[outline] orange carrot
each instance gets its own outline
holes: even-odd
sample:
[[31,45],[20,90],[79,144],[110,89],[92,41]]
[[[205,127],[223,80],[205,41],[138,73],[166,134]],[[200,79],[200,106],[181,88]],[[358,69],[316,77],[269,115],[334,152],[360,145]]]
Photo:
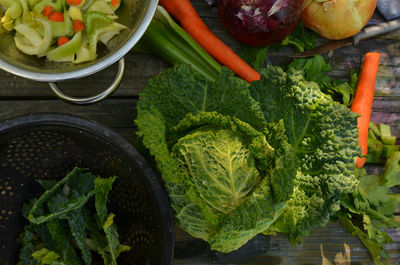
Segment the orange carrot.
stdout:
[[59,37],[57,41],[57,45],[60,46],[61,46],[67,43],[68,41],[69,43],[69,39],[66,37]]
[[356,92],[351,108],[352,111],[362,115],[358,118],[358,122],[357,126],[359,130],[359,144],[361,148],[363,157],[358,157],[356,161],[356,165],[359,169],[363,166],[366,161],[365,155],[367,155],[368,145],[367,141],[368,137],[368,130],[374,94],[376,78],[379,65],[380,53],[367,53],[365,56],[365,60],[362,69]]
[[63,22],[64,20],[64,14],[60,12],[54,12],[50,14],[48,18],[53,21],[56,22]]
[[45,16],[48,16],[53,13],[54,9],[53,7],[46,5],[44,9],[43,10],[42,14]]
[[116,8],[118,6],[119,2],[119,0],[112,0],[111,3],[114,8]]
[[85,28],[84,23],[82,21],[78,20],[74,20],[73,23],[73,31],[76,32],[83,31]]
[[83,0],[68,0],[66,1],[68,5],[72,6],[76,6],[80,4],[82,1]]
[[237,55],[234,51],[221,41],[218,37],[213,34],[197,13],[189,0],[159,0],[160,4],[174,17],[178,20],[184,29],[208,52],[212,56],[222,64],[228,67],[246,81],[250,82],[261,79],[259,73]]

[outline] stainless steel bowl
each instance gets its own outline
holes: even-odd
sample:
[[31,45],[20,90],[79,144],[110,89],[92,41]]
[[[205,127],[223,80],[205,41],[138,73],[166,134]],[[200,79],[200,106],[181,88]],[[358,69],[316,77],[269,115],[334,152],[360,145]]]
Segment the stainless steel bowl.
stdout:
[[[0,34],[0,68],[12,74],[32,80],[51,83],[50,86],[59,97],[77,104],[84,104],[96,102],[104,98],[115,90],[122,78],[124,70],[124,65],[123,56],[130,51],[139,40],[145,32],[153,17],[159,0],[123,0],[121,6],[117,12],[119,19],[116,21],[129,27],[111,40],[107,48],[98,49],[98,57],[95,61],[79,64],[50,62],[42,58],[27,55],[19,51],[15,45],[12,33]],[[68,80],[80,78],[93,74],[109,66],[118,61],[120,59],[117,76],[111,86],[102,93],[89,98],[79,99],[67,96],[62,91],[58,89],[54,82],[58,82]]]

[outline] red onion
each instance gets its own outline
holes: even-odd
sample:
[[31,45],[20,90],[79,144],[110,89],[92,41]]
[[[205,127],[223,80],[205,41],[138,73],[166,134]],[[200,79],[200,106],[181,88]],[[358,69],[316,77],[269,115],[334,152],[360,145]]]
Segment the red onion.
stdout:
[[291,33],[300,21],[301,13],[301,8],[303,0],[219,0],[219,15],[227,31],[238,40],[248,45],[257,46],[262,46],[283,40]]

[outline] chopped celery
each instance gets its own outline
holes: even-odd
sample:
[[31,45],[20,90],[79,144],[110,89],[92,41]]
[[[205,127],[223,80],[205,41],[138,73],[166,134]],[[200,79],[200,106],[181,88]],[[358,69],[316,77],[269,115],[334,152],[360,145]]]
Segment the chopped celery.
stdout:
[[7,31],[11,31],[15,29],[14,28],[15,23],[11,20],[11,21],[6,22],[2,24],[3,28],[7,30]]
[[[72,39],[65,44],[54,49],[49,51],[46,56],[49,61],[58,61],[75,54],[79,49],[81,45],[82,36],[82,32],[77,32]],[[70,61],[74,61],[73,60],[73,56],[68,58],[72,58]]]
[[396,137],[391,135],[390,126],[386,124],[381,124],[383,123],[379,124],[379,128],[381,136],[381,139],[384,144],[391,145],[395,144],[396,140]]
[[30,13],[28,5],[27,0],[19,0],[20,3],[22,8],[22,16],[23,16],[26,21],[30,15]]
[[368,146],[367,159],[367,163],[381,163],[382,161],[382,159],[381,159],[384,146],[381,141],[380,141],[376,139],[368,138]]
[[24,36],[29,43],[30,45],[35,46],[40,43],[42,42],[42,38],[38,32],[32,28],[23,23],[16,25],[15,28],[16,32],[17,32]]
[[101,27],[97,27],[89,36],[89,51],[92,57],[96,58],[97,48],[97,44],[99,40],[103,34],[107,34],[111,32],[113,33],[117,30],[119,31],[123,29],[122,25],[114,22],[110,25]]
[[153,53],[159,56],[173,64],[180,63],[191,64],[194,68],[205,76],[213,80],[215,80],[221,70],[221,65],[212,58],[188,33],[172,20],[168,13],[163,7],[159,6],[157,8],[156,14],[147,30],[139,42],[134,48],[136,51],[143,52]]
[[29,6],[30,7],[34,7],[37,3],[41,1],[42,0],[27,0],[27,2]]
[[[21,4],[18,0],[0,0],[0,5],[4,6],[8,9],[7,10],[1,21],[2,23],[10,21],[8,20],[13,20],[22,15],[23,10]],[[5,21],[3,22],[3,18]]]
[[71,20],[67,12],[64,12],[64,21],[62,22],[49,21],[50,24],[52,28],[52,36],[55,38],[65,36],[69,37],[73,35],[73,25]]
[[73,20],[76,20],[83,21],[83,16],[81,11],[80,8],[73,6],[71,6],[68,11],[68,13],[69,17]]
[[[42,39],[39,35],[39,39],[37,39],[36,33],[33,33],[34,30],[32,31],[22,26],[23,24],[18,25],[20,30],[22,27],[22,32],[24,32],[26,36],[15,36],[14,38],[17,48],[23,52],[30,55],[37,55],[41,54],[47,50],[50,46],[52,38],[52,31],[49,22],[45,20],[40,18],[34,19],[41,23],[42,27],[43,35],[44,35]],[[37,42],[33,43],[35,38]]]
[[105,14],[108,15],[114,15],[114,11],[113,10],[110,6],[109,4],[108,4],[104,1],[99,0],[94,2],[89,6],[87,12],[94,11],[100,12]]
[[119,34],[121,30],[126,29],[127,27],[121,24],[115,22],[111,25],[113,25],[113,29],[108,30],[99,35],[99,40],[106,45],[108,44],[109,40],[113,38],[115,35]]
[[93,30],[95,26],[99,26],[99,27],[108,25],[112,23],[113,22],[112,19],[111,19],[104,14],[100,12],[96,11],[85,12],[84,16],[85,32],[88,34],[92,33]]
[[76,59],[72,62],[76,63],[80,63],[89,61],[93,60],[93,59],[88,48],[82,45],[79,50],[78,50],[76,54]]
[[7,8],[7,9],[3,17],[1,18],[0,23],[1,26],[8,31],[12,31],[14,28],[14,20],[21,16],[23,12],[22,6],[18,0],[0,0],[0,6],[3,6]]
[[65,4],[65,0],[58,0],[55,2],[54,2],[51,0],[42,0],[36,4],[33,8],[33,11],[38,14],[41,14],[45,7],[48,6],[52,7],[55,11],[62,12],[64,8]]
[[384,145],[383,148],[382,155],[387,158],[391,156],[391,154],[400,150],[400,145]]

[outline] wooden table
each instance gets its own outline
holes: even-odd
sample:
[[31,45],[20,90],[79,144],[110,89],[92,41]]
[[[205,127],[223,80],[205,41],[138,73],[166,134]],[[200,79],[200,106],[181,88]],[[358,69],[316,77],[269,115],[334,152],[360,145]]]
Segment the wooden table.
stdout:
[[[56,98],[46,83],[40,83],[20,78],[0,70],[0,122],[25,113],[50,112],[74,114],[96,121],[112,128],[132,143],[135,143],[135,129],[133,121],[136,115],[136,104],[140,90],[145,86],[147,80],[169,67],[168,63],[154,56],[131,52],[125,57],[127,66],[125,76],[118,90],[109,98],[99,103],[88,106],[77,106],[66,103]],[[347,234],[340,224],[331,222],[325,227],[316,229],[309,237],[305,237],[302,244],[293,248],[283,236],[258,236],[240,249],[230,254],[224,254],[211,251],[205,242],[191,237],[179,228],[176,229],[176,243],[174,264],[245,264],[250,265],[273,264],[321,264],[321,246],[325,255],[332,263],[337,252],[344,252],[344,242],[351,247],[352,264],[373,264],[366,249],[358,239]],[[346,78],[350,68],[359,68],[363,55],[368,51],[378,51],[382,53],[381,65],[379,70],[372,116],[373,121],[386,123],[392,125],[394,135],[400,136],[400,31],[377,38],[363,41],[356,47],[351,46],[338,50],[330,58],[326,57],[333,67],[333,76],[340,78]],[[114,77],[116,70],[116,65],[90,77],[61,84],[65,91],[76,96],[87,96],[100,92]],[[215,8],[208,7],[202,0],[192,0],[193,4],[210,28],[230,46],[236,51],[240,46],[233,38],[227,35],[220,22]],[[388,231],[395,242],[387,245],[391,258],[390,264],[400,264],[400,229]],[[282,64],[291,60],[282,53],[271,53],[268,62]]]

